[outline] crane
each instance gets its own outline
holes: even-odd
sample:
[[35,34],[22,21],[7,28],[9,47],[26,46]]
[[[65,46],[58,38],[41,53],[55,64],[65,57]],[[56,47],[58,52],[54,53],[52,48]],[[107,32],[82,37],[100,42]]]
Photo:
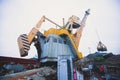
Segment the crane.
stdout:
[[[31,44],[34,43],[37,50],[38,56],[38,61],[40,61],[42,66],[50,66],[57,70],[57,79],[60,80],[74,80],[73,71],[74,65],[73,65],[75,60],[77,59],[81,59],[82,57],[82,53],[78,51],[78,48],[83,29],[84,28],[87,17],[90,13],[89,14],[90,9],[89,8],[86,12],[85,10],[85,14],[81,22],[78,20],[80,20],[79,17],[72,15],[74,16],[71,16],[66,24],[67,25],[61,26],[44,16],[38,22],[35,27],[33,27],[31,31],[27,34],[23,34],[18,37],[18,44],[21,57],[27,56],[30,49]],[[51,28],[43,33],[42,33],[38,30],[40,29],[43,22],[45,22],[45,20],[47,20],[52,23],[59,27],[59,29]],[[77,32],[74,34],[72,33],[73,29],[77,29]]]

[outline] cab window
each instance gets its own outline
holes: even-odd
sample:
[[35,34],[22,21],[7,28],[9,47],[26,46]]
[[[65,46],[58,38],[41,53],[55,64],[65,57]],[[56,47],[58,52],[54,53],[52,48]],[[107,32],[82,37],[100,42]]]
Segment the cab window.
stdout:
[[60,39],[59,38],[59,43],[63,44],[62,43],[62,40]]
[[50,38],[47,38],[45,41],[45,43],[48,43],[50,40]]
[[53,42],[56,42],[57,44],[57,39],[55,38],[53,38]]

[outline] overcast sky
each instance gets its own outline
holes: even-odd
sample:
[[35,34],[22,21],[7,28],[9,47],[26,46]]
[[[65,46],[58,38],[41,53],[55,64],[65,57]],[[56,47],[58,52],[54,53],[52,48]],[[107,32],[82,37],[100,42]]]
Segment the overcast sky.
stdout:
[[[60,25],[62,25],[62,18],[65,18],[65,22],[67,22],[68,18],[73,15],[79,16],[81,20],[82,19],[86,10],[90,8],[91,10],[90,14],[86,22],[86,26],[84,29],[82,37],[80,44],[79,49],[83,54],[83,56],[85,56],[91,52],[91,53],[96,52],[96,47],[99,40],[100,40],[107,46],[108,50],[108,52],[112,52],[115,54],[120,54],[120,9],[120,0],[0,0],[0,56],[7,56],[16,57],[20,57],[17,43],[17,39],[20,34],[28,33],[36,24],[40,19],[43,15],[44,15]],[[42,32],[50,27],[55,27],[55,26],[48,22],[47,22],[42,25],[42,29],[39,30]],[[27,58],[29,57],[33,57],[36,53],[36,51],[33,45],[32,44],[31,49],[29,55]],[[99,34],[99,38],[98,36]]]

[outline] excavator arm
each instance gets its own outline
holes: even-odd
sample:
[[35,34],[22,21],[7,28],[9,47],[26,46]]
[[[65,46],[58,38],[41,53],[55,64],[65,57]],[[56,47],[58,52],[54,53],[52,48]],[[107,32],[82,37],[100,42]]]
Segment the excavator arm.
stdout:
[[40,28],[42,24],[45,20],[47,20],[52,23],[55,24],[55,25],[60,27],[60,28],[62,27],[51,20],[44,16],[40,19],[40,20],[36,25],[36,26],[32,28],[32,30],[27,34],[29,35],[23,34],[18,37],[18,44],[21,57],[27,56],[28,54],[29,49],[30,51],[30,46],[33,40]]
[[36,26],[32,28],[32,29],[29,33],[27,37],[29,42],[29,44],[31,44],[33,39],[39,30],[39,29],[44,21],[45,21],[45,16],[43,16],[40,20],[36,25]]

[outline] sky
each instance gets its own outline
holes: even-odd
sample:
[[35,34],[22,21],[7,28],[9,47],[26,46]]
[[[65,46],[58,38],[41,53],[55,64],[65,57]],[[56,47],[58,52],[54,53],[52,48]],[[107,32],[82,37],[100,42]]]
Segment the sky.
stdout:
[[[90,16],[89,14],[88,18],[86,22],[86,25],[83,32],[79,47],[79,51],[83,53],[83,56],[85,56],[89,54],[89,53],[93,53],[97,51],[96,46],[97,48],[97,45],[100,40],[106,45],[108,50],[107,52],[111,52],[115,54],[120,54],[120,30],[120,18],[119,13],[120,15],[120,8],[119,10],[120,4],[120,0],[0,0],[0,56],[7,56],[16,57],[20,57],[17,41],[18,36],[21,34],[27,34],[33,28],[43,15],[44,15],[47,17],[60,25],[64,25],[62,23],[62,18],[65,18],[65,23],[66,23],[69,17],[73,15],[79,16],[81,20],[82,19],[86,10],[89,9],[91,9]],[[45,30],[49,29],[50,27],[54,27],[56,26],[46,21],[42,26],[43,27],[39,30],[42,32]],[[33,44],[32,44],[29,53],[29,55],[24,58],[28,58],[33,57],[37,53]]]

